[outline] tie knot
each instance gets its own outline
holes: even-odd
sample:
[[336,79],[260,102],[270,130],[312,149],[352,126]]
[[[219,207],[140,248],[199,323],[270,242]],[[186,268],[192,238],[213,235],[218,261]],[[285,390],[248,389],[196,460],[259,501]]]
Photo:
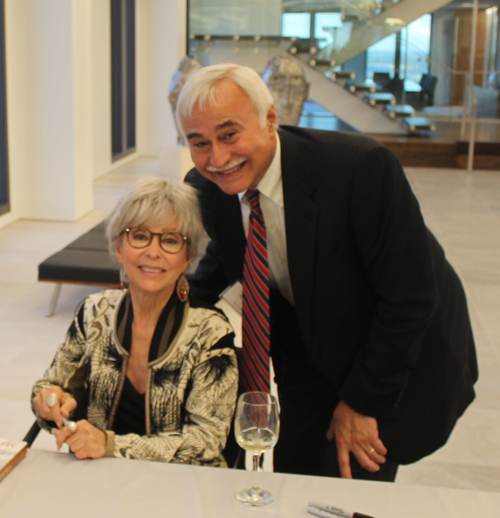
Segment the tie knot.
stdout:
[[252,209],[258,208],[259,206],[259,191],[255,189],[250,189],[246,191],[247,198],[248,200]]

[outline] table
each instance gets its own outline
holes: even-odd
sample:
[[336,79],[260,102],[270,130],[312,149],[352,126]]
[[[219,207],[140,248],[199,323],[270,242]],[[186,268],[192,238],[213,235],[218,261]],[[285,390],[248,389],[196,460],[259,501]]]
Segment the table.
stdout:
[[500,493],[491,493],[385,483],[266,473],[257,474],[263,486],[274,494],[276,501],[265,508],[249,508],[234,499],[236,492],[252,482],[254,475],[250,472],[217,468],[198,467],[109,458],[81,461],[69,454],[30,450],[27,456],[0,484],[0,517],[5,518],[32,518],[38,516],[62,516],[70,518],[126,518],[130,517],[201,518],[262,518],[266,517],[311,518],[306,512],[307,501],[313,500],[370,514],[377,518],[497,518],[500,513]]

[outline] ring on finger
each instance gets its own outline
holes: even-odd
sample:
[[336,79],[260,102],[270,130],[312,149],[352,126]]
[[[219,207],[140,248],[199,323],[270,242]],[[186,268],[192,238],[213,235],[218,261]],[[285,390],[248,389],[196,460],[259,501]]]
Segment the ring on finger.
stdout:
[[374,451],[375,453],[375,449],[373,446],[367,453],[367,455],[371,455]]
[[58,396],[54,393],[53,392],[49,394],[46,401],[48,407],[51,408],[60,402],[59,401]]
[[68,419],[63,416],[62,418],[63,422],[64,425],[67,426],[72,433],[76,432],[78,428],[77,423]]

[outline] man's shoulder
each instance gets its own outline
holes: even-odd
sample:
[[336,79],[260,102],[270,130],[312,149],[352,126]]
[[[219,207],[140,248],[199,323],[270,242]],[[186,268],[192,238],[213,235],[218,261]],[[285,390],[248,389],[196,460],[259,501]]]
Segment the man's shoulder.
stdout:
[[367,150],[384,147],[382,143],[375,139],[359,133],[344,131],[334,131],[304,128],[293,126],[288,126],[284,125],[279,127],[279,133],[281,140],[292,145],[325,145],[335,149],[348,149]]

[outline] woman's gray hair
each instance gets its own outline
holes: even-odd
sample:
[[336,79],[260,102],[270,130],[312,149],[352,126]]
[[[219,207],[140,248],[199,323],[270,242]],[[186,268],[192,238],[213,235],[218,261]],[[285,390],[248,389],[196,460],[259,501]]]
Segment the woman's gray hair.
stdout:
[[176,121],[183,140],[187,145],[186,136],[182,124],[182,118],[191,115],[194,108],[197,104],[204,111],[207,102],[217,105],[220,100],[220,96],[217,87],[222,80],[231,81],[241,88],[249,97],[256,111],[261,127],[265,126],[268,113],[274,102],[273,96],[264,82],[257,72],[249,67],[227,63],[204,67],[193,72],[188,78],[179,95],[176,111]]
[[114,256],[116,247],[126,228],[140,226],[146,224],[150,226],[161,226],[177,219],[178,231],[188,238],[188,252],[192,258],[196,255],[198,241],[203,232],[203,227],[197,192],[192,186],[182,183],[177,184],[157,177],[145,177],[137,182],[124,194],[106,220],[106,233],[110,253]]

